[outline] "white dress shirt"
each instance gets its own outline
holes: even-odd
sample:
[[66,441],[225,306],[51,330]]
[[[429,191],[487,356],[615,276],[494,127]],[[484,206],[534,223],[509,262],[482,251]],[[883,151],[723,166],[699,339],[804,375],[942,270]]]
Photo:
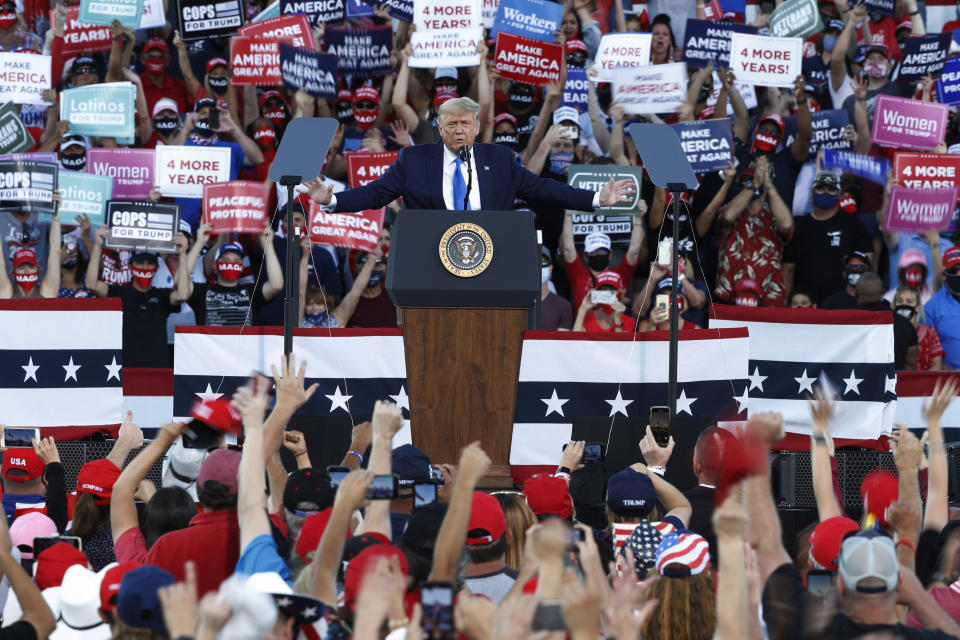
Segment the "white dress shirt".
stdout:
[[[443,197],[447,209],[456,209],[460,207],[455,205],[453,195],[453,182],[457,166],[456,163],[457,155],[451,151],[444,144],[443,149]],[[469,195],[470,210],[481,210],[480,196],[478,182],[478,175],[472,148],[469,161],[473,171],[472,185]],[[465,167],[461,167],[461,172],[465,185],[470,184],[468,171]]]

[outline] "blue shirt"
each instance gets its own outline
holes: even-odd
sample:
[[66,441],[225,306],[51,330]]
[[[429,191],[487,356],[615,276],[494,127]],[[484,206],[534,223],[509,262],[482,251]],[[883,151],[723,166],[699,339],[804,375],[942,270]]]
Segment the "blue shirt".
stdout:
[[[181,219],[187,221],[191,226],[193,235],[195,234],[199,223],[200,214],[202,209],[202,198],[175,198],[174,201],[181,205]],[[230,181],[238,180],[239,175],[239,171],[245,160],[245,156],[241,147],[238,143],[221,141],[208,146],[217,147],[229,147],[231,150]],[[195,143],[188,138],[183,146],[202,146]]]
[[276,543],[271,534],[263,534],[254,538],[241,553],[235,569],[236,573],[247,575],[264,572],[277,572],[288,584],[292,584],[292,575],[288,566],[279,555]]
[[[930,246],[919,234],[900,232],[898,238],[898,242],[896,246],[890,248],[889,267],[889,287],[894,290],[900,286],[898,267],[901,254],[908,249],[918,249],[924,253],[927,264],[926,285],[933,288],[933,260]],[[941,256],[948,249],[954,245],[948,240],[941,237],[938,242]]]
[[38,508],[43,509],[45,505],[45,497],[37,494],[20,494],[4,493],[2,497],[2,504],[7,520],[8,526],[12,524],[15,517],[17,508]]
[[939,335],[941,343],[945,351],[942,362],[951,369],[960,369],[960,303],[942,286],[930,300],[924,305],[925,323],[935,329]]

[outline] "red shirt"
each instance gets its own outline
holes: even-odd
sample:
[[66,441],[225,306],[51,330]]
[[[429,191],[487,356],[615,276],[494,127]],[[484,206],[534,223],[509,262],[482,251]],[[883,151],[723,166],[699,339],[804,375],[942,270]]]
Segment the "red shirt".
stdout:
[[786,291],[782,275],[783,238],[769,204],[765,201],[762,208],[754,214],[748,208],[744,209],[732,226],[726,228],[720,242],[715,295],[721,300],[732,302],[735,297],[734,289],[741,280],[752,279],[759,285],[762,291],[761,306],[776,307],[784,306]]
[[[613,332],[615,328],[606,329],[600,326],[596,319],[593,312],[588,312],[585,317],[583,324],[585,331],[590,332]],[[632,318],[623,314],[621,318],[621,325],[622,331],[632,333],[635,329],[636,321]]]
[[152,115],[154,106],[160,99],[165,97],[174,100],[178,106],[178,112],[182,114],[193,110],[193,104],[190,100],[185,82],[181,79],[164,74],[162,84],[157,86],[146,72],[140,75],[146,99],[148,114]]
[[198,580],[198,596],[218,589],[221,582],[234,573],[239,557],[240,536],[236,509],[200,513],[192,518],[187,528],[166,533],[156,541],[147,554],[146,562],[171,572],[178,582],[185,580],[184,563],[190,559],[195,563]]
[[935,328],[925,325],[918,325],[917,329],[919,348],[917,370],[926,370],[930,369],[933,359],[939,356],[945,355],[945,351],[942,345],[937,332]]
[[[578,310],[583,299],[595,286],[594,278],[586,265],[578,258],[571,262],[565,263],[568,278],[571,284],[571,289],[574,299],[574,310]],[[633,277],[637,265],[630,265],[625,256],[616,267],[609,269],[620,274],[625,285],[628,286]]]

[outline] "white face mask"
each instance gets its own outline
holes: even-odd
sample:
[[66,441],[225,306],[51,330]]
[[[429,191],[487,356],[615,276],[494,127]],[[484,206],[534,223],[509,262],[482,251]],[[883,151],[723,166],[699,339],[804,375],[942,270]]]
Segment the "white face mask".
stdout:
[[541,268],[541,284],[549,281],[550,277],[550,269],[549,265]]

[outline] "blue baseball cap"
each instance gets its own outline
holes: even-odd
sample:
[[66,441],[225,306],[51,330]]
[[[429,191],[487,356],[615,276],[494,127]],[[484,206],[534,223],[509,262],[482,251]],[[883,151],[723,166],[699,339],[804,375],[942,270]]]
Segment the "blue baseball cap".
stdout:
[[425,482],[430,480],[430,468],[431,462],[428,456],[421,450],[410,444],[405,444],[392,450],[392,470],[399,478],[399,486],[411,486],[416,482]]
[[238,253],[241,257],[245,255],[244,249],[240,243],[236,242],[229,242],[218,248],[215,259],[219,260],[224,253],[229,252],[234,252]]
[[169,572],[152,565],[147,565],[125,573],[117,597],[117,615],[127,624],[133,627],[151,629],[167,635],[163,616],[163,612],[158,593],[158,589],[176,582],[174,576]]
[[617,515],[630,517],[647,515],[656,504],[657,496],[652,480],[645,474],[639,472],[630,467],[628,467],[613,475],[608,479],[606,501],[607,506]]

